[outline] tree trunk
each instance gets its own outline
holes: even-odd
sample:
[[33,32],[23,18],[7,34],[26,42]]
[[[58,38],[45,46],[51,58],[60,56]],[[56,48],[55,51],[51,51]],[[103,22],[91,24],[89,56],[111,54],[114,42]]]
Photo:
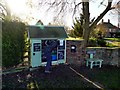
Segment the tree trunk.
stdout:
[[89,38],[89,32],[90,34],[89,25],[89,15],[90,17],[89,11],[89,0],[88,1],[88,2],[83,2],[83,10],[84,20],[84,24],[83,28],[84,26],[83,31],[83,38],[84,40],[82,46],[85,48],[87,45]]
[[90,20],[89,17],[90,19],[89,6],[89,0],[86,1],[88,2],[84,2],[84,0],[83,0],[82,5],[83,3],[83,13],[85,22],[84,20],[84,24],[83,28],[84,26],[83,31],[83,36],[84,42],[83,40],[82,47],[85,48],[86,48],[87,45],[89,40],[90,33],[101,19],[102,19],[107,12],[112,9],[111,6],[112,5],[112,0],[111,1],[111,2],[109,1],[108,0],[108,4],[106,8],[97,18],[90,26],[90,22],[89,24]]

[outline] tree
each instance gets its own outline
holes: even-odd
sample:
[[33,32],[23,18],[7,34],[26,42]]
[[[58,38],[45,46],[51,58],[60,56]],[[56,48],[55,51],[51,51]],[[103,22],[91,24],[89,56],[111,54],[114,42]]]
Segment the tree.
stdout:
[[0,18],[3,19],[4,19],[5,16],[11,16],[11,13],[8,5],[6,1],[5,0],[1,0],[0,5]]
[[112,0],[109,1],[109,0],[108,1],[108,4],[105,10],[93,21],[94,22],[89,25],[89,15],[90,17],[89,10],[89,0],[86,1],[88,2],[83,2],[83,11],[84,17],[86,20],[85,19],[84,30],[84,40],[83,47],[86,47],[88,42],[90,33],[101,19],[103,18],[106,13],[112,9],[113,9],[112,4]]
[[[69,12],[69,15],[71,11],[73,11],[73,15],[77,13],[80,13],[80,6],[82,3],[82,8],[84,19],[85,17],[83,31],[83,36],[84,40],[82,46],[85,47],[86,47],[89,39],[90,33],[94,28],[99,21],[103,18],[106,13],[112,9],[115,9],[115,7],[112,7],[112,4],[113,0],[107,0],[108,4],[106,6],[105,10],[90,24],[90,17],[89,6],[89,2],[92,0],[82,0],[82,2],[77,0],[68,0],[70,1],[66,0],[48,0],[50,1],[46,0],[40,0],[39,5],[41,6],[39,7],[44,6],[46,6],[44,5],[48,6],[48,9],[46,10],[51,10],[55,12],[56,12],[57,17],[56,15],[57,19],[59,15],[60,16],[64,17],[66,14],[67,13]],[[105,0],[103,0],[104,3]]]
[[73,23],[73,27],[72,25],[73,30],[71,30],[71,34],[70,32],[69,36],[74,37],[83,37],[83,23],[84,21],[83,14],[80,14],[80,18],[75,18],[75,21]]
[[[115,18],[117,14],[119,17],[120,15],[120,1],[119,0],[115,0],[117,1],[113,3],[113,5],[115,9],[111,11],[111,16],[112,14]],[[119,22],[119,21],[118,20],[118,22]]]

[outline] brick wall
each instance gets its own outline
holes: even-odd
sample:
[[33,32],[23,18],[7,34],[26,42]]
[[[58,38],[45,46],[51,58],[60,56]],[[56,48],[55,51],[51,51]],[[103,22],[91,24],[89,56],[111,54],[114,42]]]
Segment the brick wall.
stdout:
[[90,50],[95,51],[97,52],[94,54],[95,59],[96,58],[100,58],[103,59],[103,64],[112,65],[114,65],[119,66],[120,64],[120,60],[119,51],[118,53],[119,48],[115,48],[101,47],[98,48],[96,47],[91,48],[93,47],[89,47],[88,46],[87,51],[92,51]]
[[[68,48],[66,48],[67,62],[67,63],[71,64],[69,63],[79,64],[82,65],[80,64],[84,64],[84,59],[82,55],[82,51],[80,47],[81,46],[81,42],[83,41],[75,40],[67,40],[66,43],[66,47]],[[76,52],[71,52],[71,46],[72,46],[75,45],[76,47]]]
[[[88,47],[86,50],[86,52],[91,51],[95,51],[94,57],[96,58],[100,58],[104,60],[103,63],[104,64],[111,65],[115,65],[120,66],[120,48],[115,48],[101,47]],[[85,60],[83,56],[83,52],[84,53],[80,46],[81,46],[81,42],[83,41],[75,40],[68,40],[66,41],[66,45],[67,49],[66,47],[67,63],[69,64],[73,63],[74,64],[84,65],[85,64]],[[71,52],[71,46],[74,45],[76,46],[76,52]],[[85,55],[88,56],[88,54]]]

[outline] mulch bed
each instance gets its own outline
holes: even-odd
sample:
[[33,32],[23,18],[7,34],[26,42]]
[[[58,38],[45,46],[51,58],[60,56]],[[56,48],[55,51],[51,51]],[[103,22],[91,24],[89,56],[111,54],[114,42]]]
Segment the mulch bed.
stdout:
[[[33,80],[36,81],[39,88],[82,88],[79,90],[85,90],[83,89],[87,90],[85,89],[93,90],[94,87],[95,90],[99,90],[100,89],[96,89],[96,87],[91,84],[90,83],[86,81],[71,70],[70,69],[69,67],[71,67],[75,69],[77,71],[90,79],[94,79],[90,77],[94,77],[94,76],[96,72],[97,74],[98,70],[102,72],[103,71],[108,70],[108,68],[110,68],[109,71],[112,67],[113,70],[114,67],[105,66],[101,68],[96,67],[93,69],[89,69],[89,68],[85,66],[71,65],[59,65],[57,66],[53,66],[52,73],[48,74],[44,73],[44,67],[39,67],[36,69],[31,71],[29,70],[24,70],[20,72],[8,74],[2,75],[2,85],[3,89],[9,89],[7,88],[11,89],[10,88],[17,90],[16,89],[22,88],[27,89],[27,84],[31,81]],[[27,75],[30,74],[32,75],[32,79],[27,79]],[[19,81],[19,77],[20,79],[22,81]],[[92,72],[93,72],[95,73],[91,73]]]
[[[27,75],[30,74],[32,75],[32,80],[36,81],[40,89],[41,88],[95,88],[94,86],[87,82],[82,78],[76,74],[71,70],[70,71],[69,65],[59,65],[57,66],[53,66],[52,73],[48,74],[44,73],[44,67],[40,67],[32,71],[26,70],[24,70],[21,72],[14,73],[2,75],[2,85],[3,89],[9,88],[10,90],[10,88],[15,89],[22,88],[26,88],[26,87],[29,82],[27,79]],[[20,77],[21,83],[19,80]]]

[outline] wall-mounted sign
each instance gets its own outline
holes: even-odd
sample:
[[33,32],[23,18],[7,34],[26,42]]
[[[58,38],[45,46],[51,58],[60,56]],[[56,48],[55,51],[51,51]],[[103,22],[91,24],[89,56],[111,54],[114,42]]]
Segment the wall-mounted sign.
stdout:
[[60,46],[63,46],[64,45],[64,41],[63,40],[59,40],[60,44]]
[[35,43],[34,42],[33,47],[34,52],[39,52],[40,50],[40,43]]
[[61,49],[65,49],[65,40],[59,40],[58,50],[59,49],[60,50]]

